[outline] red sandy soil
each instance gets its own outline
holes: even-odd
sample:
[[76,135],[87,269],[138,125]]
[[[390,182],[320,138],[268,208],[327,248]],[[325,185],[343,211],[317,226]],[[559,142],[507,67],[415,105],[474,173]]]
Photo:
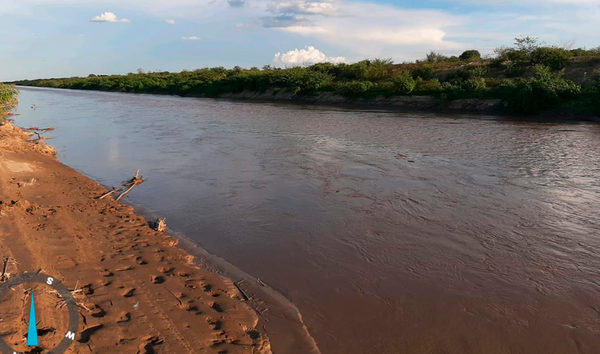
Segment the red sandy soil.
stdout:
[[[167,234],[152,230],[144,218],[135,214],[133,208],[109,198],[95,199],[106,191],[102,186],[57,161],[52,148],[41,141],[33,142],[27,140],[32,135],[8,123],[0,126],[0,257],[9,257],[7,272],[11,277],[25,272],[40,271],[60,279],[72,292],[79,306],[79,330],[67,353],[194,353],[205,352],[256,353],[271,352],[269,338],[258,328],[259,318],[232,281],[196,265],[192,256],[176,246],[177,241]],[[66,332],[67,318],[61,299],[46,286],[25,284],[13,289],[0,303],[0,336],[16,350],[37,352],[26,344],[29,288],[34,288],[41,351],[49,350],[60,341]]]

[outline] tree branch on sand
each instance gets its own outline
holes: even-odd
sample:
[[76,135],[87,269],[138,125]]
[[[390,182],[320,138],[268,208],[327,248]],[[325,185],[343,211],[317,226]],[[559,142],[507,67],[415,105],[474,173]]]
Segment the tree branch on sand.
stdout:
[[116,199],[118,201],[123,197],[129,193],[134,187],[144,182],[144,178],[143,178],[139,176],[140,170],[141,169],[138,169],[133,177],[122,186],[128,189],[118,196]]
[[124,183],[123,183],[121,188],[117,189],[116,187],[112,186],[110,190],[95,199],[103,199],[107,196],[118,193],[122,193],[115,199],[118,201],[121,199],[137,186],[145,181],[145,179],[139,175],[141,169],[138,169],[133,177]]

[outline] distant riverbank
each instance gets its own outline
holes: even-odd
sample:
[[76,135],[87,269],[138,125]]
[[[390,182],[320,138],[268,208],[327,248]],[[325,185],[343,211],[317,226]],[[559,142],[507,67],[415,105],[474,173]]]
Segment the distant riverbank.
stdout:
[[549,117],[600,117],[600,49],[586,50],[582,49],[570,50],[558,47],[543,47],[531,44],[525,46],[518,43],[516,47],[499,49],[496,57],[484,59],[475,50],[467,51],[459,57],[447,57],[431,52],[424,61],[396,64],[389,60],[365,60],[351,64],[320,63],[305,67],[277,68],[269,67],[244,69],[239,67],[228,69],[222,67],[206,68],[176,73],[164,72],[139,72],[122,75],[103,75],[91,74],[86,77],[57,78],[14,81],[17,85],[104,91],[178,95],[183,96],[236,98],[340,105],[363,106],[382,108],[471,113],[486,113]]

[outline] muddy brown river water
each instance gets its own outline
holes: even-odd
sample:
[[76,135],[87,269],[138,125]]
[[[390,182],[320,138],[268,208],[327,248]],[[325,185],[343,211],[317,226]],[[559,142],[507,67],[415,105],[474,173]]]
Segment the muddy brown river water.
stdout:
[[21,88],[19,126],[55,126],[50,143],[57,148],[60,160],[104,184],[114,186],[140,168],[149,180],[128,197],[129,201],[166,217],[169,227],[273,287],[298,306],[311,334],[323,353],[538,353],[600,352],[600,125],[591,123],[536,123],[489,117],[367,111],[205,99],[46,89]]

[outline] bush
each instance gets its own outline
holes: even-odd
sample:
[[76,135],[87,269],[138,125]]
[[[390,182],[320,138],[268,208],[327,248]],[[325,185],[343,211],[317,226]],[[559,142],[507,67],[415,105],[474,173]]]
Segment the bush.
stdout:
[[494,88],[499,87],[502,85],[502,80],[495,78],[484,78],[486,87],[490,88]]
[[520,64],[509,63],[506,67],[505,69],[505,73],[507,77],[520,77],[524,75],[527,71],[528,67]]
[[528,113],[532,113],[544,109],[550,108],[576,97],[581,93],[581,87],[573,82],[562,78],[562,73],[556,74],[552,73],[549,67],[538,65],[535,68],[535,75],[530,78],[520,80],[509,93],[508,101],[509,105],[514,111]]
[[432,78],[434,73],[434,69],[432,65],[428,64],[424,64],[415,68],[410,71],[412,77],[416,80],[420,78],[420,79],[424,80],[428,80]]
[[518,63],[529,62],[529,55],[526,51],[512,48],[498,48],[496,52],[500,61],[509,61],[513,63]]
[[585,90],[586,95],[589,99],[590,103],[592,107],[596,112],[596,113],[600,114],[600,69],[595,71],[590,81],[589,85],[586,85],[586,92]]
[[590,49],[589,50],[580,48],[569,50],[570,54],[574,57],[593,56],[600,56],[600,47],[596,48]]
[[364,95],[367,91],[373,87],[373,83],[369,81],[361,81],[356,80],[352,81],[338,83],[337,88],[342,95],[349,97],[356,97]]
[[463,90],[470,91],[480,91],[485,89],[486,87],[486,82],[484,78],[478,77],[474,77],[469,79],[462,82],[460,86]]
[[599,93],[600,91],[600,69],[596,69],[592,75],[592,80],[591,78],[592,84],[592,85]]
[[477,78],[483,78],[488,73],[488,69],[484,66],[477,66],[471,69],[471,76]]
[[480,78],[484,77],[487,73],[487,68],[483,66],[478,66],[474,67],[470,67],[464,68],[464,67],[457,70],[448,74],[446,80],[453,81],[462,81],[467,80],[473,78]]
[[475,50],[466,50],[468,51],[464,51],[459,57],[460,60],[472,62],[473,61],[477,61],[481,60],[481,55],[479,51]]
[[426,56],[425,62],[433,63],[442,62],[448,60],[448,57],[434,51],[430,51]]
[[[286,89],[296,94],[304,94],[316,91],[325,83],[332,80],[332,77],[328,74],[320,72],[308,70],[304,68],[296,67],[284,70],[278,70],[270,72],[268,78],[269,88],[281,88]],[[238,80],[233,81],[241,81],[241,87],[245,90],[247,85],[243,85],[245,80]],[[224,90],[225,93],[230,90]]]
[[410,93],[415,89],[416,83],[412,76],[407,72],[402,72],[398,75],[393,78],[394,89],[394,93],[402,95],[406,95]]
[[392,61],[389,59],[377,59],[373,60],[364,60],[353,64],[340,66],[340,70],[335,75],[341,79],[359,80],[366,81],[378,81],[389,77],[393,68]]
[[421,80],[417,79],[415,87],[415,91],[419,91],[423,93],[430,93],[441,90],[442,89],[442,85],[440,84],[439,80],[435,79],[427,80]]
[[375,96],[379,94],[384,96],[389,97],[395,94],[395,83],[392,81],[380,81],[376,83],[369,89],[369,93],[374,95]]
[[531,63],[535,65],[543,65],[548,67],[554,70],[559,70],[565,67],[569,60],[573,56],[571,52],[565,49],[556,47],[540,47],[533,50],[531,54]]

